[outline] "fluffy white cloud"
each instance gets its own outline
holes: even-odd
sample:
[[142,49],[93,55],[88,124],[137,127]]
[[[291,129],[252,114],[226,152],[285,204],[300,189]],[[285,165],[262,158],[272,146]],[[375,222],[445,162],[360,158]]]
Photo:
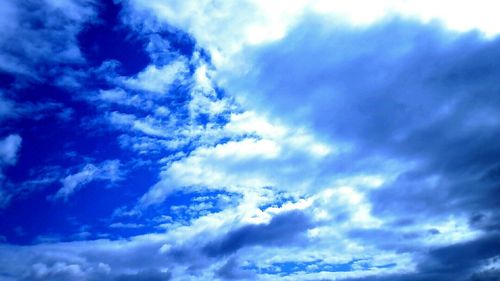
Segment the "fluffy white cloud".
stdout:
[[[218,245],[219,241],[230,243],[232,235],[245,235],[246,231],[252,232],[255,236],[236,241],[234,246],[228,245],[229,249],[236,246],[239,263],[236,267],[246,265],[255,269],[267,269],[278,268],[285,263],[301,264],[308,263],[327,267],[289,272],[276,271],[272,274],[259,274],[262,280],[274,280],[279,276],[285,280],[297,280],[316,277],[329,278],[344,278],[407,272],[411,271],[415,262],[405,253],[395,253],[390,250],[376,249],[346,238],[345,231],[350,229],[349,221],[330,219],[327,226],[325,218],[317,217],[311,222],[302,221],[310,216],[316,217],[318,209],[336,207],[338,211],[349,206],[361,208],[359,199],[344,188],[334,192],[321,193],[309,198],[285,202],[281,207],[273,206],[260,211],[259,206],[266,198],[259,198],[260,194],[247,193],[240,203],[218,212],[206,214],[185,224],[170,223],[165,233],[136,236],[125,240],[101,240],[60,243],[56,242],[23,247],[11,245],[0,245],[0,258],[11,257],[0,265],[0,272],[5,276],[11,276],[28,280],[49,280],[57,277],[61,280],[72,280],[76,278],[87,280],[117,279],[124,274],[135,275],[145,270],[153,268],[162,272],[168,272],[173,280],[181,280],[188,278],[195,280],[217,279],[220,268],[233,257],[224,255],[213,257],[207,250],[208,245]],[[265,242],[286,239],[289,234],[305,227],[313,227],[311,223],[317,226],[304,231],[304,240],[290,240],[288,244],[281,245],[280,242]],[[359,260],[359,267],[354,266],[351,272],[328,270],[328,266],[335,266],[339,264],[348,264],[354,260]],[[110,227],[136,227],[139,225],[115,223]],[[396,266],[382,267],[394,262]]]
[[114,125],[121,127],[129,128],[135,130],[139,131],[147,135],[161,137],[168,137],[168,133],[167,129],[169,128],[168,124],[162,123],[161,120],[157,120],[152,116],[147,116],[141,119],[132,114],[127,114],[114,111],[109,114],[109,121]]
[[198,42],[211,53],[215,64],[219,66],[235,64],[233,56],[247,46],[271,42],[283,38],[289,30],[301,20],[301,16],[308,13],[315,13],[330,17],[332,23],[341,21],[353,25],[368,25],[392,16],[399,16],[416,19],[426,23],[433,20],[440,21],[447,27],[454,30],[463,31],[477,29],[490,36],[500,33],[500,29],[496,23],[496,15],[494,11],[499,8],[498,2],[493,0],[485,0],[470,2],[464,1],[457,3],[453,1],[381,0],[367,2],[363,1],[296,0],[290,1],[273,1],[249,0],[236,2],[230,1],[219,1],[215,2],[207,0],[195,1],[167,1],[155,0],[151,1],[133,0],[129,2],[129,11],[136,20],[143,23],[145,18],[152,14],[155,18],[188,32],[193,35]]
[[235,139],[213,146],[202,146],[197,148],[186,157],[168,164],[162,174],[162,180],[152,187],[149,192],[142,197],[141,204],[146,205],[162,202],[168,194],[181,188],[208,189],[221,189],[233,192],[243,193],[268,187],[292,191],[309,189],[315,180],[315,175],[319,173],[321,169],[322,160],[333,155],[336,148],[332,145],[316,141],[313,136],[302,130],[273,125],[264,118],[258,116],[252,112],[247,112],[240,114],[233,114],[229,123],[216,132],[220,138],[229,137]]
[[[127,78],[123,77],[113,80],[116,85],[114,89],[101,90],[86,97],[102,109],[114,108],[104,114],[104,121],[100,118],[97,122],[104,122],[109,123],[115,128],[124,132],[119,140],[120,144],[142,154],[148,153],[157,153],[163,150],[178,152],[190,144],[194,146],[203,145],[209,145],[218,142],[221,137],[220,128],[224,123],[225,116],[236,110],[237,106],[231,98],[218,94],[212,81],[213,70],[197,50],[188,61],[178,54],[172,62],[160,67],[154,64],[149,65],[145,70],[134,77]],[[195,69],[193,74],[187,73],[190,68]],[[168,89],[175,87],[175,91],[168,93]]]
[[188,66],[186,61],[180,57],[177,59],[164,66],[159,67],[155,65],[150,65],[145,69],[133,78],[124,78],[123,82],[125,86],[131,89],[146,91],[162,94],[167,94],[167,92],[174,82],[178,81],[182,82],[185,78],[185,76],[188,72]]
[[191,2],[181,1],[134,1],[129,1],[131,17],[143,23],[145,17],[151,14],[158,19],[192,34],[201,45],[210,51],[216,64],[228,61],[226,55],[239,51],[244,45],[265,42],[282,37],[287,28],[302,11],[307,1],[279,1],[275,2],[261,1],[241,1],[237,3],[230,1],[220,1],[216,2],[203,0]]
[[[41,244],[25,248],[9,245],[0,245],[1,259],[6,261],[0,267],[0,271],[5,280],[76,280],[101,280],[105,279],[118,280],[125,275],[130,275],[130,278],[141,278],[140,272],[152,268],[162,268],[165,261],[158,252],[160,237],[150,236],[138,237],[132,241],[113,241],[105,240],[64,243]],[[4,259],[9,256],[12,259]],[[149,258],[155,259],[149,261]]]

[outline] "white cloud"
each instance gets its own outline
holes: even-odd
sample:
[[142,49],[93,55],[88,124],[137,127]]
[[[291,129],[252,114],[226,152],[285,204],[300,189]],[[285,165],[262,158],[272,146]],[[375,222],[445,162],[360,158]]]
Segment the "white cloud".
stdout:
[[127,102],[128,98],[128,94],[122,89],[111,89],[109,90],[100,90],[99,93],[98,97],[102,100],[108,102],[122,103]]
[[69,196],[76,192],[87,184],[93,181],[99,180],[100,181],[107,181],[114,182],[118,181],[122,179],[122,173],[120,170],[120,160],[109,160],[103,162],[97,166],[93,164],[86,164],[82,169],[82,170],[74,174],[70,174],[61,180],[62,187],[50,198],[55,199],[62,199],[67,200]]
[[60,190],[58,190],[54,198],[66,198],[72,194],[77,191],[77,189],[88,183],[93,180],[95,176],[98,171],[97,167],[91,164],[87,164],[81,171],[75,174],[70,175],[64,178],[61,182],[63,186]]
[[[186,91],[185,101],[177,103],[173,107],[166,92],[145,89],[135,92],[129,89],[122,89],[123,85],[119,85],[115,88],[110,90],[101,90],[90,98],[94,102],[99,102],[98,106],[104,107],[110,104],[117,104],[132,107],[138,111],[132,114],[128,109],[126,114],[122,110],[105,113],[105,121],[124,132],[119,141],[122,146],[131,148],[142,154],[149,152],[155,153],[164,150],[173,150],[177,152],[189,143],[194,143],[198,145],[207,145],[215,143],[222,137],[220,130],[222,117],[237,109],[235,103],[229,98],[219,96],[214,88],[211,75],[213,71],[201,57],[199,53],[195,52],[190,62],[195,70],[192,76],[187,75],[187,62],[181,58],[163,67],[175,69],[181,68],[181,71],[172,71],[170,75],[158,77],[164,84],[159,86],[168,88],[177,80],[182,86],[182,90]],[[143,78],[140,74],[128,81],[137,82]],[[150,65],[147,69],[156,69],[158,66]],[[141,73],[146,75],[148,70]],[[144,82],[148,86],[153,84]],[[157,95],[162,92],[166,95]]]
[[240,114],[232,114],[231,117],[230,122],[225,126],[225,130],[235,134],[255,134],[262,137],[269,138],[282,138],[287,134],[286,129],[282,126],[272,124],[266,120],[266,118],[262,116],[258,116],[257,112],[250,111],[246,111]]
[[[293,115],[302,110],[325,120],[323,129],[328,130],[343,118],[349,123],[349,116],[342,116],[342,111],[332,119],[332,103],[341,108],[343,100],[335,100],[337,92],[329,92],[315,81],[316,77],[305,77],[302,87],[280,87],[295,78],[291,70],[284,67],[276,74],[271,56],[279,56],[271,52],[270,57],[264,57],[266,68],[252,69],[261,75],[276,78],[277,84],[257,82],[244,93],[251,99],[259,99],[259,90],[269,91],[270,96],[283,96],[285,110],[269,114],[276,119],[248,110],[231,114],[229,123],[219,129],[210,128],[201,132],[223,142],[200,142],[193,151],[174,159],[167,159],[161,178],[140,200],[139,207],[161,203],[172,193],[178,191],[222,190],[241,194],[243,199],[236,207],[214,214],[207,214],[198,219],[189,221],[184,228],[173,222],[164,226],[170,235],[183,239],[196,241],[196,235],[200,233],[217,234],[238,223],[265,223],[276,212],[293,207],[279,196],[306,199],[301,202],[321,224],[307,233],[313,242],[301,247],[295,256],[293,246],[282,249],[246,249],[239,252],[238,257],[248,264],[271,264],[276,261],[287,262],[328,260],[332,263],[348,263],[357,259],[369,260],[375,264],[368,269],[360,263],[354,264],[352,272],[322,272],[314,273],[300,272],[283,279],[292,280],[312,278],[337,279],[415,271],[417,262],[413,253],[404,252],[410,247],[415,252],[427,250],[431,246],[462,242],[478,236],[464,225],[463,218],[450,220],[450,224],[459,221],[457,228],[444,223],[417,222],[411,230],[392,229],[385,217],[376,217],[372,211],[370,192],[392,182],[401,172],[413,168],[413,162],[405,161],[405,165],[387,155],[360,155],[365,151],[356,151],[355,144],[333,143],[322,138],[325,132],[297,128],[302,124],[300,118],[284,124],[277,121],[276,114]],[[252,57],[245,53],[250,47],[258,49],[257,45],[279,39],[286,33],[288,26],[295,24],[296,18],[276,26],[281,32],[274,32],[272,26],[261,37],[240,31],[247,29],[261,31],[258,26],[269,23],[261,17],[260,10],[246,18],[238,16],[243,5],[261,5],[249,1],[239,5],[223,2],[204,2],[200,5],[184,2],[163,3],[152,1],[140,3],[154,8],[155,12],[170,23],[191,32],[200,44],[211,51],[219,70],[213,72],[201,66],[194,74],[203,93],[192,100],[192,112],[221,112],[209,96],[213,78],[224,80],[227,69],[236,70],[233,74],[243,81],[250,79],[245,68],[226,68],[225,63],[234,63],[232,56],[241,52],[247,67],[252,68]],[[343,8],[328,12],[328,7],[309,6],[330,15],[344,14],[344,21],[356,24],[367,24],[385,17],[390,8],[372,9],[351,14],[348,2]],[[298,48],[295,44],[315,44],[310,40],[306,42],[293,41],[278,51],[289,64],[303,70],[317,65],[308,57],[286,56],[286,49]],[[349,233],[358,229],[368,232],[392,232],[391,241],[354,239]],[[321,53],[317,64],[335,62],[335,54]],[[428,239],[427,227],[440,227],[445,234]],[[164,244],[162,252],[167,253],[176,246],[171,242]],[[326,99],[317,98],[307,90],[316,88]],[[396,260],[394,267],[380,268],[374,265],[387,265]],[[286,106],[288,99],[296,99],[294,106]],[[275,280],[275,276],[264,276],[262,280]],[[445,240],[448,234],[457,240]],[[326,68],[318,70],[324,77]],[[211,28],[222,31],[210,33]],[[268,108],[257,106],[257,111]],[[316,28],[313,33],[325,31]],[[261,211],[261,206],[271,206]],[[324,110],[315,112],[318,106]],[[331,252],[339,253],[332,258]],[[263,103],[272,102],[264,98]],[[181,208],[189,210],[189,205]],[[241,93],[230,91],[236,95]]]
[[[151,236],[138,237],[132,241],[114,241],[104,240],[63,243],[43,243],[25,248],[12,245],[0,245],[1,258],[12,257],[0,266],[0,273],[4,276],[15,276],[15,279],[34,280],[113,280],[123,274],[136,274],[151,267],[160,268],[164,267],[165,258],[157,253],[161,245],[157,245],[159,237]],[[146,261],[150,258],[154,258],[154,261]]]
[[164,66],[159,67],[155,65],[150,65],[145,69],[133,78],[124,78],[123,82],[125,86],[131,89],[152,92],[162,94],[166,94],[175,81],[183,81],[188,71],[188,68],[185,60],[180,57],[178,59]]
[[126,228],[131,229],[142,228],[145,226],[141,224],[131,223],[123,223],[119,222],[117,223],[113,223],[108,226],[111,228]]
[[154,116],[149,115],[145,117],[141,118],[137,117],[132,114],[127,114],[114,111],[108,115],[108,119],[113,125],[127,129],[140,132],[147,136],[160,137],[166,138],[173,135],[172,130],[176,127],[170,122],[156,119]]
[[273,125],[264,118],[258,117],[253,111],[244,113],[232,115],[231,121],[217,132],[218,138],[230,137],[235,139],[212,146],[207,145],[198,147],[187,156],[179,160],[168,163],[161,175],[162,180],[153,186],[140,200],[142,205],[148,205],[162,202],[172,192],[179,189],[191,188],[198,189],[222,189],[242,193],[269,187],[273,187],[279,190],[307,190],[312,187],[315,177],[321,170],[322,161],[332,155],[335,150],[332,145],[316,141],[313,136],[300,129],[291,130],[282,126]]
[[11,134],[0,141],[0,167],[4,165],[13,165],[17,162],[18,150],[20,149],[21,145],[22,139],[19,135],[15,134]]
[[225,55],[239,51],[243,45],[265,42],[282,37],[290,24],[300,13],[306,1],[240,1],[236,3],[232,1],[220,1],[216,2],[203,0],[199,1],[172,1],[168,2],[158,1],[147,1],[138,0],[129,2],[134,12],[133,16],[144,21],[144,16],[152,12],[157,18],[188,32],[193,35],[202,46],[210,51],[216,64],[218,64],[227,59]]
[[330,17],[333,25],[339,22],[355,25],[367,25],[391,16],[400,16],[412,18],[425,22],[436,20],[443,22],[450,29],[460,31],[468,31],[476,28],[489,36],[499,34],[500,30],[497,24],[497,16],[495,12],[500,8],[498,2],[493,0],[469,1],[441,1],[395,0],[357,1],[339,0],[334,1],[322,0],[264,1],[260,0],[232,1],[219,1],[215,2],[206,0],[194,1],[186,1],[134,0],[130,4],[133,18],[142,22],[151,14],[158,19],[192,34],[201,46],[209,50],[216,65],[219,66],[235,64],[234,55],[240,52],[247,46],[266,43],[283,38],[305,13],[315,13]]
[[16,164],[20,147],[21,147],[22,139],[18,134],[12,134],[0,140],[0,209],[6,207],[12,198],[13,196],[11,193],[4,189],[4,183],[5,181],[3,173],[3,167]]

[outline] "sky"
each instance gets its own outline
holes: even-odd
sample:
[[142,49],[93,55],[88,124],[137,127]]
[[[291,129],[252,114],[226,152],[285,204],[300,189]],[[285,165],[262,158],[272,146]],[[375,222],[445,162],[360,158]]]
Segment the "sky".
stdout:
[[0,281],[72,281],[248,280],[323,281],[500,281],[500,30],[497,1],[389,0],[360,1],[296,0],[63,0],[3,0],[0,4],[0,234]]

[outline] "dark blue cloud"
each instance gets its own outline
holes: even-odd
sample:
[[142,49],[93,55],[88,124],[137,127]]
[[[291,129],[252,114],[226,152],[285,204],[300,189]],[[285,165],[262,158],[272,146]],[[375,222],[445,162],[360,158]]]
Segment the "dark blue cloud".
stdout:
[[247,279],[252,280],[256,278],[256,274],[252,272],[247,270],[242,269],[234,258],[230,258],[217,272],[218,276],[225,280],[238,280]]
[[203,252],[212,257],[229,255],[244,247],[255,246],[290,246],[297,241],[303,233],[314,225],[310,217],[301,211],[291,211],[277,215],[272,218],[270,222],[266,224],[246,225],[229,232],[216,241],[209,242],[206,246],[203,247]]
[[250,279],[255,278],[257,271],[253,268],[244,267],[239,264],[237,252],[244,248],[250,248],[255,246],[266,247],[295,247],[299,248],[307,243],[308,239],[305,235],[307,230],[315,226],[315,224],[309,214],[299,210],[292,210],[274,216],[268,223],[254,224],[247,224],[233,229],[226,233],[219,235],[208,235],[208,233],[202,233],[194,238],[174,246],[165,255],[175,264],[180,264],[187,267],[186,273],[193,276],[199,275],[204,272],[216,261],[225,261],[223,265],[216,271],[216,275],[221,278],[227,280]]
[[67,1],[58,3],[50,1],[25,1],[21,2],[11,1],[3,1],[2,6],[3,13],[0,21],[0,25],[4,31],[0,37],[0,71],[41,81],[45,75],[64,65],[69,66],[82,64],[84,61],[77,42],[77,34],[86,24],[95,20],[95,2],[82,0],[84,1]]
[[487,270],[479,268],[482,266],[487,266],[490,259],[497,258],[500,251],[500,242],[498,234],[492,234],[475,240],[438,248],[432,250],[421,257],[416,269],[415,273],[396,275],[391,275],[380,277],[374,276],[366,278],[348,279],[349,280],[369,280],[392,281],[398,280],[409,281],[453,280],[460,281],[476,281],[499,280],[495,273],[495,268]]

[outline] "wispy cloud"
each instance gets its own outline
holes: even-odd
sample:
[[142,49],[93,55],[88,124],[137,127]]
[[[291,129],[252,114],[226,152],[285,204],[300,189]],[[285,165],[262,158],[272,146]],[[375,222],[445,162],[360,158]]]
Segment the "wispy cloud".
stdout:
[[95,14],[93,1],[28,1],[21,3],[10,1],[3,1],[0,17],[0,26],[4,31],[0,37],[0,69],[15,74],[20,74],[32,78],[39,79],[43,71],[51,64],[62,64],[81,63],[84,59],[79,49],[77,35],[85,23],[93,19]]
[[96,165],[88,163],[78,172],[67,176],[61,180],[62,187],[52,196],[50,198],[55,200],[62,199],[65,201],[73,194],[84,187],[86,185],[93,181],[108,181],[113,183],[122,179],[123,171],[120,170],[120,160],[109,160]]

